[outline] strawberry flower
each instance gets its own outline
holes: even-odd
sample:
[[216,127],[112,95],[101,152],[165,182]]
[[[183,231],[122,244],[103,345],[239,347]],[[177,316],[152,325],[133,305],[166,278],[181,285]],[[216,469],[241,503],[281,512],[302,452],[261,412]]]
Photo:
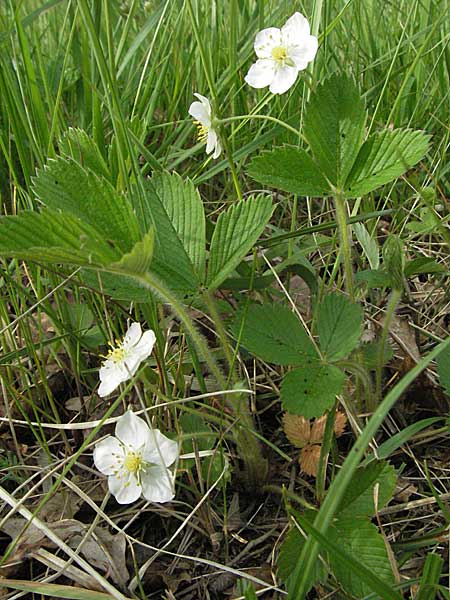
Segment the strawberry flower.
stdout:
[[134,375],[142,361],[146,359],[152,352],[156,339],[155,334],[151,329],[143,333],[141,327],[140,323],[132,323],[125,335],[123,341],[116,340],[117,346],[112,346],[102,366],[99,371],[100,385],[98,391],[99,396],[104,397],[113,392],[121,383],[126,381]]
[[148,501],[162,503],[172,500],[174,496],[174,478],[169,468],[179,457],[178,443],[166,437],[157,429],[150,428],[144,420],[135,415],[132,411],[128,410],[117,422],[114,436],[110,436],[96,444],[93,455],[96,468],[102,473],[108,476],[108,488],[119,504],[126,504],[134,502],[142,496]]
[[310,27],[306,18],[301,14],[297,12],[288,19],[284,26],[280,29],[272,27],[260,31],[256,36],[254,47],[258,60],[250,68],[245,78],[246,83],[255,88],[262,88],[268,86],[271,93],[276,94],[284,94],[296,81],[299,71],[306,69],[308,63],[314,59],[318,48],[318,39],[310,34]]
[[194,122],[198,128],[198,132],[197,137],[200,142],[206,143],[206,153],[210,154],[213,152],[213,158],[216,159],[220,156],[222,150],[219,137],[213,125],[212,112],[211,106],[209,100],[205,97],[198,93],[193,93],[199,100],[192,103],[189,108],[189,114],[194,118]]

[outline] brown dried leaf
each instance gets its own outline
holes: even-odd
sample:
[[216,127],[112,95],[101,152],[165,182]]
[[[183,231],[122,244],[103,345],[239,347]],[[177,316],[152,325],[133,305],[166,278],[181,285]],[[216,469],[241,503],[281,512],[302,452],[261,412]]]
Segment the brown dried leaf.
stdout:
[[301,471],[310,476],[316,477],[318,469],[321,449],[321,445],[315,444],[313,445],[308,445],[302,449],[299,458],[299,462]]
[[302,449],[310,440],[311,431],[310,422],[302,416],[298,415],[293,415],[288,413],[284,413],[283,418],[283,425],[284,431],[287,437],[292,444]]
[[335,420],[334,429],[334,430],[336,437],[340,437],[343,433],[346,427],[347,422],[347,418],[346,414],[339,411],[337,411]]
[[[120,585],[124,585],[128,582],[129,576],[125,563],[126,540],[122,534],[110,534],[107,529],[98,527],[86,538],[89,526],[74,519],[64,519],[56,522],[47,523],[48,527],[63,541],[67,543],[72,549],[77,549],[82,541],[81,553],[88,562],[111,576],[112,580]],[[47,538],[44,533],[31,523],[21,536],[8,560],[7,566],[12,565],[30,556],[41,548],[56,549],[56,544]],[[8,519],[2,528],[14,541],[21,533],[26,522],[19,517]]]
[[323,415],[322,417],[315,419],[311,429],[311,435],[310,442],[313,444],[319,444],[322,442],[324,434],[327,416],[328,415]]

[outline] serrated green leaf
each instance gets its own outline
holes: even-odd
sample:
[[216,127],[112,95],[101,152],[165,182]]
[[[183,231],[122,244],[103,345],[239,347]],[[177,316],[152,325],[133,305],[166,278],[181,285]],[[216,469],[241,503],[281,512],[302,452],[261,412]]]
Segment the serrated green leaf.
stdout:
[[94,272],[90,270],[83,269],[80,273],[80,278],[85,286],[92,289],[100,292],[117,300],[128,302],[148,302],[151,295],[149,289],[141,285],[134,279],[130,276],[116,274],[105,272]]
[[404,274],[406,278],[412,277],[419,274],[445,273],[447,270],[444,265],[438,263],[432,258],[422,256],[407,262],[404,269]]
[[391,287],[392,282],[388,274],[383,270],[372,270],[368,269],[370,270],[358,271],[356,274],[355,279],[358,283],[363,282],[367,284],[369,288],[374,288]]
[[155,231],[155,242],[154,253],[151,270],[172,290],[181,295],[189,295],[195,293],[200,286],[200,282],[192,262],[183,243],[183,229],[177,230],[169,215],[174,215],[171,206],[171,201],[167,201],[167,207],[161,195],[165,188],[164,180],[167,180],[167,187],[171,186],[172,176],[166,173],[156,175],[156,188],[153,184],[153,178],[146,182],[145,209],[149,222],[153,224]]
[[294,147],[287,146],[276,148],[270,152],[266,152],[252,159],[248,169],[248,174],[258,182],[286,192],[297,194],[301,196],[325,196],[331,193],[330,186],[313,160],[304,150]]
[[364,143],[360,150],[353,167],[345,183],[345,196],[350,199],[365,195],[381,186],[394,180],[406,172],[420,160],[427,152],[429,137],[422,132],[405,129],[399,129],[392,131],[386,130],[372,135]]
[[343,295],[333,293],[327,295],[320,304],[318,312],[318,319],[317,326],[321,351],[328,360],[334,361],[347,357],[357,345],[360,338],[363,318],[363,310],[359,305],[355,304]]
[[441,385],[450,397],[450,350],[445,350],[438,356],[436,360],[437,364],[437,369]]
[[43,262],[73,264],[92,268],[112,263],[120,259],[120,253],[108,244],[101,233],[87,223],[71,215],[64,214],[48,209],[44,209],[40,212],[30,211],[23,211],[17,216],[0,217],[0,255]]
[[391,499],[394,492],[397,479],[395,469],[387,463],[379,461],[373,461],[367,466],[358,468],[342,500],[338,514],[338,519],[350,519],[363,516],[372,517],[376,512],[374,501],[374,487],[378,483],[378,499],[377,510],[381,509]]
[[205,273],[206,240],[205,229],[205,219],[203,205],[199,193],[190,180],[184,180],[176,173],[170,174],[164,173],[152,176],[152,183],[181,242],[194,267],[196,273],[200,281],[204,281]]
[[111,265],[112,267],[116,267],[128,273],[142,274],[147,272],[150,268],[153,256],[154,244],[154,229],[152,227],[142,240],[138,241],[133,247],[130,252],[122,256],[122,258],[118,262]]
[[231,328],[234,335],[246,349],[265,361],[280,365],[291,365],[300,364],[309,357],[316,358],[317,353],[308,335],[296,316],[286,306],[269,304],[259,305],[254,304],[249,306],[247,312],[243,311],[237,314]]
[[211,242],[208,266],[207,287],[211,290],[218,288],[222,283],[245,257],[261,235],[273,212],[271,198],[267,196],[257,196],[234,204],[225,211],[221,213],[215,227]]
[[139,228],[136,217],[129,201],[118,193],[107,180],[84,168],[71,158],[58,157],[49,161],[37,174],[33,181],[33,191],[45,206],[54,210],[59,210],[78,218],[96,228],[110,244],[116,246],[122,253],[130,251],[133,246],[140,238]]
[[63,135],[58,143],[59,153],[64,156],[72,158],[83,167],[109,180],[110,174],[107,164],[95,142],[84,130],[70,127]]
[[285,376],[281,385],[280,396],[283,409],[293,414],[299,414],[309,419],[322,416],[325,412],[333,407],[336,396],[342,392],[345,379],[345,374],[335,366],[321,363],[316,359],[308,359],[303,366],[290,372]]
[[363,140],[366,117],[364,104],[354,83],[347,75],[335,74],[320,84],[312,94],[306,110],[304,125],[304,134],[310,146],[316,161],[323,174],[334,186],[343,187],[354,162]]
[[[346,592],[357,598],[363,598],[375,590],[383,598],[400,598],[399,594],[392,589],[395,581],[384,541],[376,526],[371,523],[366,519],[357,519],[353,518],[345,521],[339,521],[327,531],[327,536],[331,543],[335,545],[338,551],[329,553],[330,564],[336,578]],[[387,590],[383,593],[379,587],[374,586],[372,578],[368,576],[369,573],[390,588],[390,594],[386,595]],[[341,560],[343,554],[354,560],[352,567]],[[355,562],[366,568],[366,572],[358,572]]]
[[[293,527],[290,531],[281,545],[277,562],[278,572],[279,575],[285,583],[289,588],[289,578],[294,568],[300,552],[305,542],[305,538],[297,528]],[[315,584],[326,581],[327,576],[327,570],[323,560],[318,560],[312,572],[308,587],[310,590]],[[302,518],[312,524],[317,513],[311,510],[303,513]]]

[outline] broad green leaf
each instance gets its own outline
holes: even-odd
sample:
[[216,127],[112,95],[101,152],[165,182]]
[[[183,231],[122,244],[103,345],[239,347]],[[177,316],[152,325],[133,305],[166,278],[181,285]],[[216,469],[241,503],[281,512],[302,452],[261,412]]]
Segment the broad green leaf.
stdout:
[[128,302],[148,302],[151,296],[149,289],[139,284],[140,283],[130,276],[115,274],[107,272],[95,272],[91,270],[83,269],[80,273],[80,278],[85,286],[109,296],[116,300]]
[[374,490],[375,484],[378,484],[378,500],[377,509],[380,509],[389,502],[394,492],[397,479],[395,469],[387,463],[378,461],[373,461],[368,466],[358,468],[342,500],[338,515],[338,519],[350,519],[363,516],[372,517],[376,512],[374,502]]
[[156,176],[156,186],[153,185],[153,178],[146,182],[145,211],[148,216],[148,220],[153,226],[155,230],[155,245],[151,270],[172,290],[182,295],[189,295],[195,293],[201,284],[193,264],[183,243],[184,237],[184,229],[176,230],[177,216],[174,224],[171,218],[174,214],[169,200],[166,204],[161,195],[164,191],[164,181],[167,180],[167,186],[171,186],[172,176],[167,173]]
[[62,263],[88,267],[98,267],[120,260],[120,253],[108,244],[103,235],[87,223],[71,215],[59,213],[49,209],[44,209],[40,211],[23,211],[17,216],[0,217],[0,255],[42,262]]
[[437,365],[437,369],[441,385],[450,397],[450,350],[446,349],[436,358]]
[[164,173],[153,176],[152,183],[181,242],[194,267],[197,275],[201,282],[204,281],[205,273],[206,240],[205,231],[205,219],[203,205],[199,193],[190,180],[183,180],[177,173],[171,174]]
[[[388,597],[382,593],[381,597],[386,598],[401,597],[392,588],[395,582],[385,544],[383,538],[374,524],[370,523],[367,519],[350,518],[345,521],[338,521],[328,532],[327,536],[331,543],[335,545],[337,552],[329,552],[329,558],[332,569],[336,578],[346,592],[357,598],[363,598],[375,590],[380,594],[381,590],[373,585],[373,580],[366,575],[369,573],[391,588],[391,593]],[[344,563],[341,557],[345,555],[366,569],[366,572],[359,572],[355,564],[351,565]]]
[[[302,517],[296,517],[300,525],[309,535],[307,540],[313,539],[322,550],[327,552],[334,574],[344,589],[348,590],[360,584],[368,592],[361,595],[355,594],[355,598],[362,598],[371,592],[376,592],[378,597],[388,600],[401,600],[401,594],[393,589],[393,577],[383,540],[374,526],[364,519],[354,520],[354,527],[361,524],[361,536],[352,527],[347,531],[330,528],[326,536]],[[293,580],[289,580],[288,597],[297,600],[305,597],[310,581],[305,586],[305,594],[301,596],[297,594]],[[370,555],[370,543],[374,544],[374,556]],[[367,535],[367,543],[364,542],[364,534]],[[306,542],[303,546],[303,551],[307,546]],[[357,555],[360,548],[361,556]],[[344,537],[348,535],[348,541]]]
[[379,248],[377,240],[375,236],[371,236],[367,230],[363,223],[354,223],[352,226],[354,232],[369,262],[370,267],[374,270],[378,269],[380,265]]
[[342,188],[352,167],[363,140],[366,118],[366,113],[364,104],[354,83],[347,75],[335,74],[320,84],[312,94],[306,110],[304,125],[304,134],[310,146],[316,161],[322,172],[332,185]]
[[280,395],[283,409],[293,414],[299,414],[308,419],[321,416],[334,405],[336,395],[341,394],[345,380],[345,374],[334,365],[322,364],[316,359],[308,358],[301,367],[289,372],[284,378],[281,386]]
[[98,147],[94,141],[84,130],[70,127],[64,134],[59,141],[58,145],[60,154],[73,159],[84,168],[88,169],[99,176],[109,179],[110,173],[107,164]]
[[222,283],[246,256],[261,235],[273,212],[272,202],[270,196],[256,196],[232,205],[225,211],[221,213],[215,227],[211,242],[208,266],[207,287],[211,290],[218,288]]
[[432,258],[422,256],[407,262],[404,269],[404,274],[406,278],[412,277],[416,275],[421,274],[443,273],[448,272],[444,265],[438,263]]
[[39,171],[33,181],[33,190],[36,195],[46,207],[64,212],[80,219],[94,227],[102,234],[109,243],[117,247],[122,252],[128,252],[140,238],[139,226],[131,205],[127,198],[118,194],[109,182],[105,179],[84,168],[72,159],[59,157],[55,159],[50,159],[45,167]]
[[391,287],[392,283],[391,279],[387,273],[383,270],[370,270],[358,271],[356,274],[355,279],[358,283],[363,282],[367,284],[369,288],[374,288]]
[[387,130],[372,135],[366,140],[361,148],[351,171],[347,179],[344,192],[347,198],[355,198],[365,195],[379,187],[394,180],[402,175],[418,162],[427,152],[429,137],[422,132],[405,129],[398,129],[393,131]]
[[346,297],[340,294],[331,293],[327,295],[319,305],[317,326],[321,351],[327,359],[332,361],[346,358],[357,345],[361,334],[363,315],[363,311],[361,307],[353,303]]
[[326,196],[331,193],[330,186],[312,159],[304,150],[289,146],[276,148],[270,152],[265,152],[252,160],[248,169],[248,174],[258,182],[283,191],[304,196]]
[[146,273],[150,268],[152,260],[154,247],[154,229],[152,227],[142,240],[137,242],[129,253],[125,254],[117,263],[111,265],[112,267],[116,267],[126,272],[140,274]]
[[[289,586],[289,578],[295,566],[299,554],[305,543],[305,538],[297,528],[293,527],[289,532],[280,547],[277,563],[278,573],[288,588]],[[327,570],[323,560],[318,560],[311,574],[311,578],[308,586],[308,590],[312,588],[317,583],[326,581],[327,575]],[[318,512],[310,510],[302,514],[302,518],[312,524],[317,513]]]
[[231,328],[234,335],[247,350],[265,361],[280,365],[291,365],[300,364],[310,357],[316,359],[317,353],[308,335],[297,317],[286,307],[282,305],[262,304],[264,305],[251,304],[246,312],[242,311],[238,313]]

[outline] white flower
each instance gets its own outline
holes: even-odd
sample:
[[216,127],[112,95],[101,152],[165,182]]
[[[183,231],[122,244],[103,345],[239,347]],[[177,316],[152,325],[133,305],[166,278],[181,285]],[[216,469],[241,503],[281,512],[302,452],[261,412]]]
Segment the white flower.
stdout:
[[219,157],[222,149],[218,135],[212,124],[211,107],[209,100],[205,97],[198,93],[193,94],[201,101],[196,101],[191,104],[188,113],[195,119],[194,123],[198,126],[198,139],[202,142],[206,142],[206,153],[209,154],[214,151],[213,158],[215,159]]
[[141,326],[139,323],[133,323],[128,329],[122,342],[117,340],[117,346],[111,348],[102,366],[99,371],[100,382],[101,381],[98,391],[99,396],[103,397],[108,395],[112,392],[123,382],[127,380],[135,374],[141,362],[150,355],[153,349],[156,339],[154,332],[151,330],[142,333]]
[[143,495],[146,500],[160,503],[169,502],[174,496],[174,477],[168,468],[177,460],[179,452],[177,442],[169,439],[156,429],[151,429],[144,420],[135,415],[132,411],[128,410],[116,423],[115,436],[110,436],[98,443],[95,447],[93,455],[96,468],[108,477],[108,488],[119,504],[127,504],[135,501]]
[[311,35],[308,20],[301,14],[297,12],[288,19],[284,26],[280,29],[272,27],[262,30],[256,36],[254,47],[258,60],[251,66],[244,80],[252,87],[259,88],[270,86],[270,91],[274,94],[281,94],[287,91],[295,82],[299,71],[306,69],[308,63],[314,59],[318,46],[318,41],[316,37]]

